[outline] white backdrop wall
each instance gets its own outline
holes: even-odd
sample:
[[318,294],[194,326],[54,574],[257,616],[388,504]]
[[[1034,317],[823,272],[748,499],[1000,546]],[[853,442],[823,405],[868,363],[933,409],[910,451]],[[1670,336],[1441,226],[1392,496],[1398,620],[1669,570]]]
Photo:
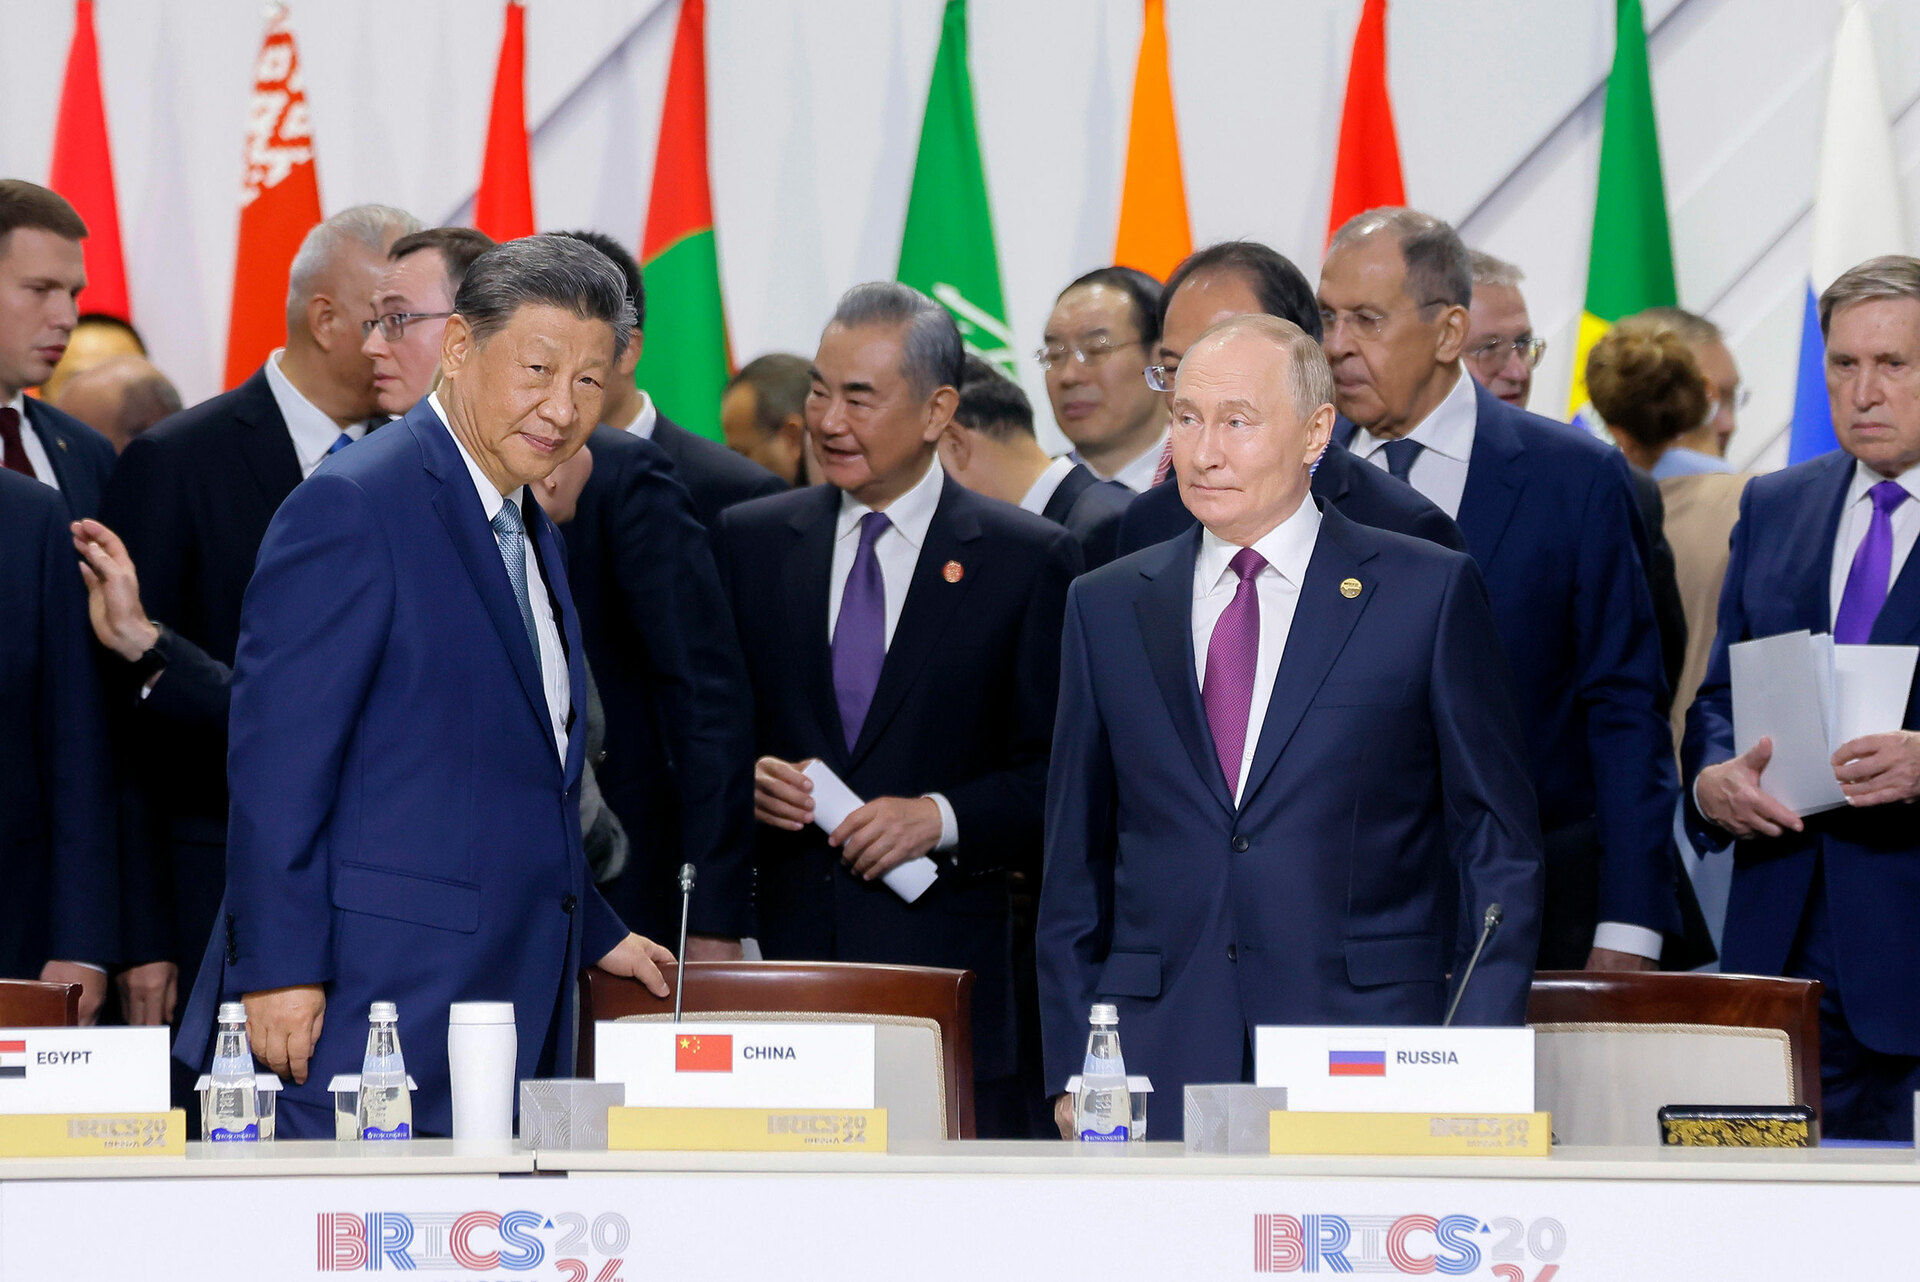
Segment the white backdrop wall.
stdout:
[[[716,221],[733,348],[740,359],[774,349],[809,352],[836,295],[851,283],[893,274],[942,5],[940,0],[708,0],[709,111]],[[1645,0],[1681,300],[1725,327],[1755,396],[1733,445],[1737,459],[1777,462],[1790,409],[1820,122],[1838,0]],[[1604,81],[1612,53],[1614,0],[1394,0],[1389,27],[1390,75],[1410,201],[1458,223],[1470,242],[1523,265],[1536,328],[1551,341],[1533,408],[1562,410],[1585,280]],[[264,11],[257,0],[97,0],[101,60],[136,323],[190,401],[217,390],[234,265],[242,126]],[[1002,273],[1020,349],[1032,350],[1058,287],[1111,255],[1141,17],[1138,0],[972,0],[972,66]],[[1195,242],[1248,235],[1271,243],[1317,274],[1349,47],[1361,0],[1167,0],[1172,75]],[[373,199],[406,206],[428,222],[464,220],[477,176],[501,21],[497,0],[291,0],[326,210]],[[530,0],[527,86],[541,227],[595,226],[633,245],[643,223],[676,0]],[[44,181],[72,12],[63,0],[0,0],[0,174]],[[1910,249],[1920,248],[1920,0],[1869,0],[1908,214]],[[1037,368],[1027,368],[1028,389],[1054,442]]]

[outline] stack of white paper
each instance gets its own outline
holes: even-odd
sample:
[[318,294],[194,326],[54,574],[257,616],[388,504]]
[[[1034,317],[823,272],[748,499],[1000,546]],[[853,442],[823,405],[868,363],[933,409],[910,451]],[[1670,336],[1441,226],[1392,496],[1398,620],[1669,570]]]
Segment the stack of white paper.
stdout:
[[[841,823],[864,803],[825,763],[816,759],[808,763],[802,773],[813,782],[814,823],[830,835]],[[898,866],[882,875],[882,882],[908,903],[915,902],[937,879],[937,867],[931,858],[922,856]]]
[[1798,631],[1735,644],[1729,650],[1736,755],[1743,755],[1764,736],[1772,739],[1772,756],[1760,779],[1765,792],[1802,816],[1846,805],[1846,799],[1834,774],[1832,758],[1843,744],[1863,736],[1900,730],[1920,653],[1917,646],[1835,645],[1830,635]]

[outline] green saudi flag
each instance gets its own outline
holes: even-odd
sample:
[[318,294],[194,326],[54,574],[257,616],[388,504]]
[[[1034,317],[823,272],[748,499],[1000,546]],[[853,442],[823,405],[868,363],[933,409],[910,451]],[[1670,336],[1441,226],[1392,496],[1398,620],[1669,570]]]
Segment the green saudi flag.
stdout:
[[975,117],[967,53],[967,0],[947,0],[940,43],[930,86],[903,237],[897,280],[927,293],[951,311],[967,348],[1017,378],[1011,330],[1007,323]]

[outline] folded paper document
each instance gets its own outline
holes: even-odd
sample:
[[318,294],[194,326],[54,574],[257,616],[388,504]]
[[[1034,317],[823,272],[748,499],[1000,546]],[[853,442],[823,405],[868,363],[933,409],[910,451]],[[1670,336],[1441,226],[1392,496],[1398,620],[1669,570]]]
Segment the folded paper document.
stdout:
[[[815,759],[802,771],[813,784],[814,823],[830,835],[864,802],[823,762]],[[931,858],[923,856],[898,866],[883,875],[881,880],[907,903],[915,902],[937,879],[937,867]]]

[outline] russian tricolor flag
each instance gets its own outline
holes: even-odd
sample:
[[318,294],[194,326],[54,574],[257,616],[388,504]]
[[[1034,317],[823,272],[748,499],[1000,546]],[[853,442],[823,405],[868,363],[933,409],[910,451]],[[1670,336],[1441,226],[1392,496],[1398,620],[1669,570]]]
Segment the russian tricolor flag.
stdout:
[[1824,376],[1824,340],[1818,322],[1817,296],[1845,271],[1877,255],[1905,252],[1906,246],[1889,117],[1881,90],[1868,16],[1860,0],[1849,0],[1842,13],[1835,41],[1812,218],[1812,250],[1788,460],[1796,464],[1837,448]]
[[1386,1075],[1386,1050],[1384,1044],[1350,1044],[1345,1047],[1332,1047],[1329,1051],[1329,1075],[1333,1077],[1382,1077]]

